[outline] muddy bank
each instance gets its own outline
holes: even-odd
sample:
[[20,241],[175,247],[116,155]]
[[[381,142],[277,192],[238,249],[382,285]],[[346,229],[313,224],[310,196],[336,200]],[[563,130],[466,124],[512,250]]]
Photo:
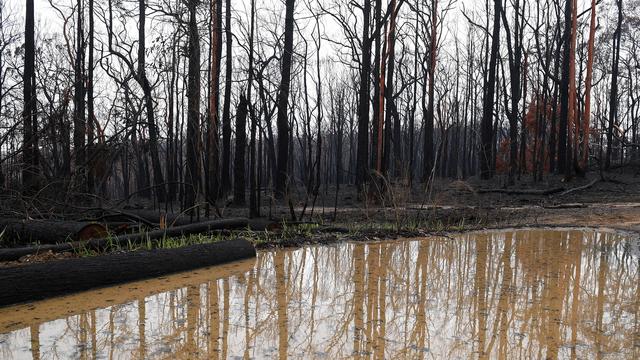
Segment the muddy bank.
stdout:
[[246,240],[231,240],[208,244],[194,245],[176,249],[158,249],[147,251],[138,251],[83,258],[75,258],[8,268],[0,270],[0,286],[3,290],[0,294],[0,306],[42,299],[120,283],[156,277],[172,273],[190,270],[256,256],[256,252],[252,243]]

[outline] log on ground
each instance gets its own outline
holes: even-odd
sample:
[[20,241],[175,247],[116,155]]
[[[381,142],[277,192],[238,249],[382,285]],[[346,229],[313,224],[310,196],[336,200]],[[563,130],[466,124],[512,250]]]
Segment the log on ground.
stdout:
[[184,236],[195,234],[206,233],[214,230],[227,229],[238,229],[247,227],[248,221],[246,218],[234,218],[211,221],[152,231],[145,233],[132,234],[115,236],[108,238],[93,239],[86,241],[80,241],[61,244],[7,249],[0,249],[0,261],[15,261],[26,255],[36,254],[47,251],[51,251],[55,253],[71,251],[75,249],[84,249],[88,250],[101,251],[106,249],[110,246],[119,246],[138,245],[149,240],[153,241],[160,240],[164,238]]
[[71,293],[133,281],[156,277],[172,273],[225,263],[255,256],[256,252],[254,247],[249,241],[242,239],[195,245],[174,249],[159,249],[121,253],[85,258],[76,258],[2,269],[0,271],[0,306],[38,300]]
[[141,222],[148,225],[153,224],[164,224],[166,227],[181,226],[199,222],[196,219],[185,214],[181,214],[169,213],[161,210],[141,209],[113,210],[108,209],[104,209],[106,213],[97,217],[96,219],[112,221],[130,221]]
[[554,194],[559,193],[567,189],[564,187],[555,187],[557,188],[543,189],[478,189],[477,192],[480,193],[500,193],[510,195],[550,195]]
[[104,237],[108,234],[105,226],[101,224],[93,222],[83,222],[48,220],[0,219],[0,232],[3,240],[1,245],[10,245],[34,243],[52,244],[65,241],[78,241]]

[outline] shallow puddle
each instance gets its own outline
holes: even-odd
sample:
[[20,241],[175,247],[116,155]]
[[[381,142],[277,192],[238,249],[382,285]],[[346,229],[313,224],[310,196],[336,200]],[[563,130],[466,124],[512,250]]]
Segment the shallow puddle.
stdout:
[[640,258],[638,240],[619,234],[586,230],[522,230],[460,235],[454,239],[436,238],[375,243],[352,243],[259,253],[256,259],[24,305],[0,309],[0,359],[98,358],[117,359],[142,358],[370,358],[502,358],[506,359],[557,358],[640,358]]

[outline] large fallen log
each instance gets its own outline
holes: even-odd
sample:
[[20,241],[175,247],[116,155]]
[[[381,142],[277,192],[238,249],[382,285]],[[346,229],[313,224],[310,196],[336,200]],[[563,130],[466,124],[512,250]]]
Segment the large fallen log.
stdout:
[[118,221],[132,221],[141,222],[145,224],[163,224],[168,227],[188,225],[200,221],[185,214],[168,213],[160,210],[138,209],[116,210],[107,209],[107,213],[97,217],[101,220]]
[[93,222],[75,222],[71,221],[39,220],[5,219],[0,219],[0,233],[2,233],[2,238],[0,245],[22,245],[32,243],[53,244],[65,241],[79,241],[100,238],[107,236],[107,230],[105,226],[101,224]]
[[249,221],[245,218],[232,218],[198,223],[142,233],[123,235],[116,235],[109,237],[84,241],[79,241],[54,245],[47,245],[32,247],[20,248],[0,249],[0,261],[15,261],[26,255],[36,254],[42,252],[51,251],[55,253],[71,251],[81,249],[101,251],[110,247],[119,246],[138,245],[150,240],[156,242],[164,238],[185,236],[195,234],[206,233],[214,230],[229,229],[237,229],[247,227]]
[[477,192],[480,193],[499,193],[511,195],[550,195],[554,194],[559,193],[567,189],[564,187],[555,187],[557,188],[543,189],[478,189]]
[[0,329],[5,333],[25,328],[24,309],[28,311],[29,317],[37,323],[43,324],[52,321],[88,312],[97,309],[104,309],[119,304],[123,304],[138,300],[142,300],[149,296],[172,291],[180,288],[199,285],[229,276],[241,276],[254,268],[255,258],[250,257],[245,259],[239,259],[221,268],[217,266],[210,269],[205,269],[190,272],[187,277],[180,274],[169,274],[154,278],[134,281],[126,284],[103,287],[96,291],[92,291],[90,295],[91,301],[86,301],[87,293],[70,294],[56,299],[51,299],[36,306],[27,303],[16,307],[0,307]]
[[156,249],[148,251],[138,251],[83,258],[76,258],[2,269],[0,273],[0,306],[41,299],[132,281],[161,276],[166,274],[219,264],[255,256],[255,249],[249,241],[240,239],[207,244],[194,245],[176,249]]

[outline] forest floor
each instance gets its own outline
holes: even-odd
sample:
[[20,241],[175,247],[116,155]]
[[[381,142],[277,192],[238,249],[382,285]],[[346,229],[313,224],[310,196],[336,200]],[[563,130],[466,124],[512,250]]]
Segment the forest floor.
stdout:
[[[523,179],[510,187],[499,185],[506,180],[500,178],[489,181],[474,179],[463,181],[442,180],[435,183],[430,191],[415,188],[410,192],[400,186],[393,189],[395,201],[385,206],[366,206],[356,200],[355,189],[349,187],[339,199],[338,206],[315,208],[316,219],[331,225],[327,231],[306,239],[299,237],[284,237],[267,242],[260,246],[298,245],[311,242],[325,243],[344,238],[357,241],[433,235],[483,229],[532,226],[605,227],[640,232],[640,176],[632,173],[605,173],[603,181],[599,174],[592,173],[583,178],[577,178],[565,183],[561,177],[548,177],[543,183]],[[331,228],[342,228],[350,230],[341,234],[330,233]],[[290,213],[289,208],[278,208],[278,214],[283,217]],[[535,194],[549,190],[553,190],[551,194]],[[335,192],[330,193],[329,198],[335,199]]]
[[[314,207],[308,204],[302,224],[286,225],[292,211],[289,206],[263,206],[262,215],[284,220],[281,224],[267,231],[234,231],[225,236],[198,237],[198,242],[217,241],[221,239],[242,237],[250,240],[259,248],[299,246],[307,244],[327,244],[339,241],[373,241],[383,239],[430,236],[493,228],[540,226],[603,227],[640,232],[640,176],[628,169],[625,173],[590,174],[565,183],[561,177],[548,176],[543,182],[534,182],[529,179],[522,179],[512,186],[504,186],[505,179],[500,177],[489,181],[474,179],[463,181],[437,180],[430,189],[414,187],[410,192],[406,186],[392,185],[392,196],[388,196],[386,204],[375,204],[359,200],[354,186],[342,187],[336,201],[335,190],[330,188],[320,194]],[[1,267],[102,254],[79,253],[46,253],[27,256],[19,261],[0,263]],[[230,208],[221,209],[225,217],[246,216],[246,208]],[[297,217],[302,213],[304,194],[298,194],[298,199],[292,199],[292,205]],[[128,251],[120,248],[114,252]]]

